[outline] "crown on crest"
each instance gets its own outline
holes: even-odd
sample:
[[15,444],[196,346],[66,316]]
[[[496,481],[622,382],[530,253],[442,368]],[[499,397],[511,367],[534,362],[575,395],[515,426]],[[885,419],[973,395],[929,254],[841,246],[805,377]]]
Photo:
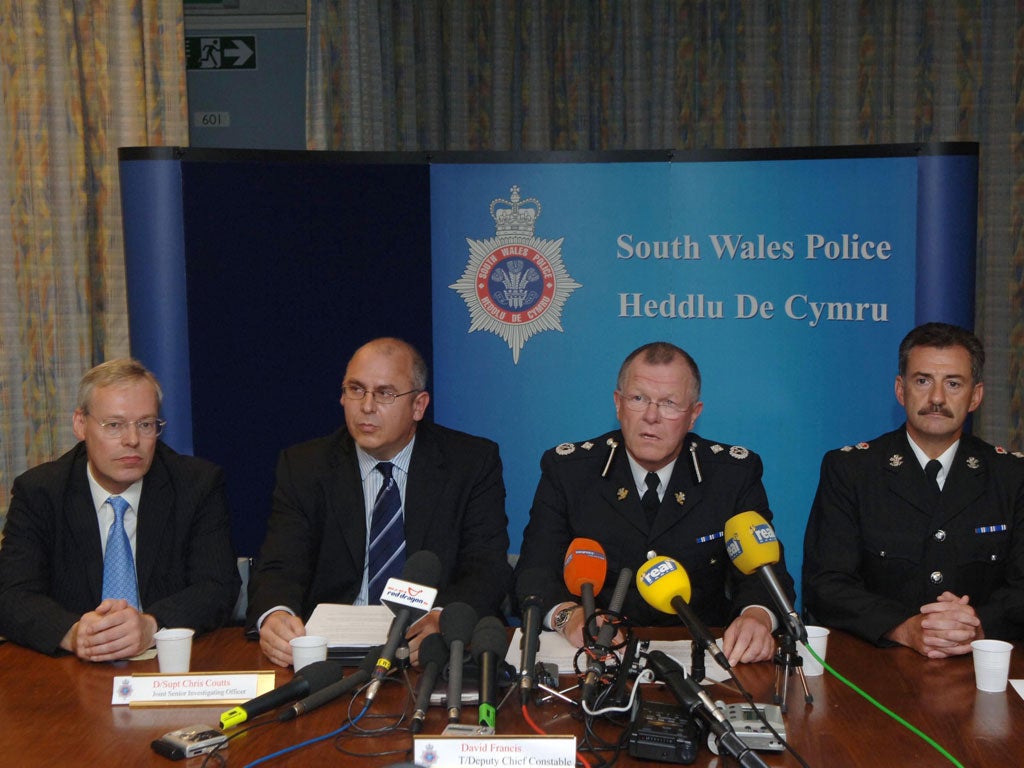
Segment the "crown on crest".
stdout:
[[[541,211],[541,206],[538,200],[534,198],[521,199],[519,186],[512,186],[510,192],[511,200],[497,199],[493,200],[490,207],[490,214],[496,223],[496,235],[500,237],[533,237],[535,222]],[[511,207],[508,208],[497,208],[501,203]]]

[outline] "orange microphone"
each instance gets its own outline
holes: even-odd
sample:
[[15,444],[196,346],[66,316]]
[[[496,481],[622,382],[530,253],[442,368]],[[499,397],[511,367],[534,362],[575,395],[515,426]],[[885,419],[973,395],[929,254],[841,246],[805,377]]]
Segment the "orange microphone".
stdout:
[[567,587],[572,594],[580,597],[584,610],[585,620],[589,620],[596,610],[595,597],[602,589],[607,573],[607,558],[602,546],[593,539],[578,537],[572,541],[566,552],[564,563],[564,580]]

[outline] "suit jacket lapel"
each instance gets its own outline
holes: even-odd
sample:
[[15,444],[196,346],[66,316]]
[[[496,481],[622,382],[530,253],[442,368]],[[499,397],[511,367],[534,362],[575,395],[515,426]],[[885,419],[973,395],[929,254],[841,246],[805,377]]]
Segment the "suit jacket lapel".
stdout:
[[907,439],[904,427],[894,433],[894,440],[884,446],[880,456],[880,461],[884,462],[890,490],[896,495],[925,515],[932,516],[935,510],[932,491],[929,487],[929,481]]
[[987,483],[988,466],[971,437],[963,436],[942,490],[939,510],[941,522],[945,522],[957,515],[984,493]]
[[68,526],[83,558],[85,574],[89,588],[98,606],[102,595],[103,557],[98,519],[87,475],[87,460],[84,445],[72,467],[66,511]]
[[429,424],[421,422],[417,429],[403,503],[407,554],[423,549],[435,510],[435,500],[441,496],[445,485],[448,481],[449,471]]
[[704,493],[704,485],[695,483],[691,463],[690,445],[694,439],[691,434],[685,441],[683,448],[675,463],[671,477],[653,526],[652,537],[659,537],[683,520],[684,516],[688,514],[701,503]]
[[649,531],[644,510],[641,504],[642,492],[637,489],[626,452],[623,437],[619,433],[616,437],[620,445],[606,478],[596,477],[595,482],[598,495],[617,517],[639,531],[646,537]]
[[145,596],[148,582],[156,563],[162,554],[162,546],[165,536],[170,535],[168,529],[176,502],[176,496],[170,482],[170,477],[158,446],[153,462],[144,479],[137,515],[136,542],[136,567],[140,597],[143,601],[143,607],[145,611]]
[[353,439],[346,431],[342,431],[328,465],[330,469],[329,473],[318,481],[324,486],[324,497],[332,508],[327,518],[339,527],[354,567],[361,572],[365,561],[367,528],[366,523],[366,511],[357,456]]

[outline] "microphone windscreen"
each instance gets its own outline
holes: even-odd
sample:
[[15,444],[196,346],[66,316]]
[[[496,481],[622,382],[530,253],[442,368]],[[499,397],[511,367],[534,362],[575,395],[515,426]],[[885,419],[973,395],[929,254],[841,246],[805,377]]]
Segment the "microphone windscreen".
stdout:
[[724,533],[726,549],[734,565],[744,574],[750,575],[763,566],[776,564],[780,558],[780,545],[773,529],[763,516],[754,511],[746,511],[730,518],[725,524]]
[[550,572],[546,569],[538,567],[525,569],[518,577],[516,584],[516,593],[520,608],[523,609],[535,605],[540,605],[543,600],[543,596],[551,581]]
[[462,602],[455,602],[448,605],[443,609],[439,618],[439,626],[444,639],[450,645],[456,641],[461,641],[465,646],[470,642],[473,630],[477,620],[477,612],[472,606]]
[[326,660],[311,663],[302,668],[295,677],[304,679],[309,685],[308,693],[313,693],[341,679],[344,673],[343,665],[336,661]]
[[688,604],[691,596],[691,584],[687,573],[680,563],[670,557],[658,556],[646,561],[637,572],[636,583],[642,598],[650,605],[661,612],[672,614],[676,612],[672,604],[673,597],[679,596]]
[[605,580],[607,572],[607,562],[606,555],[601,545],[595,540],[581,537],[573,540],[567,550],[564,562],[564,578],[566,586],[572,594],[578,596],[582,594],[584,584],[592,584],[594,595],[600,592]]
[[446,642],[441,634],[435,632],[424,638],[419,648],[419,663],[421,668],[432,662],[441,665],[445,664],[449,658],[449,650]]
[[408,557],[402,572],[402,579],[422,586],[435,587],[439,584],[442,568],[441,563],[437,555],[427,550],[420,550]]
[[486,616],[479,621],[473,631],[471,642],[471,649],[473,657],[479,661],[483,653],[490,651],[499,659],[503,659],[508,645],[508,634],[505,627],[497,617],[491,616]]

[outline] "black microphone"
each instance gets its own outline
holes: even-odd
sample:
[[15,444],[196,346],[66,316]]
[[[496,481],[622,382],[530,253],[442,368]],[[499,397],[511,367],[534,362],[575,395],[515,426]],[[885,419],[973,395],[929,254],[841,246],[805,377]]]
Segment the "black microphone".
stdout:
[[340,663],[333,661],[321,661],[308,664],[286,684],[222,713],[220,720],[222,729],[236,726],[247,720],[273,710],[285,703],[305,696],[312,692],[316,692],[340,679],[343,674],[343,668]]
[[289,721],[340,697],[358,688],[370,680],[381,646],[369,650],[357,670],[347,677],[338,680],[305,697],[280,713],[277,719],[282,722]]
[[439,675],[449,657],[449,650],[441,633],[432,633],[424,638],[419,647],[419,661],[423,670],[419,680],[413,716],[410,725],[410,729],[413,734],[418,734],[422,729],[432,693]]
[[735,731],[732,725],[697,682],[687,676],[684,670],[677,662],[662,651],[653,651],[647,655],[647,665],[655,674],[656,678],[664,682],[676,699],[691,716],[699,716],[707,723],[717,738],[720,752],[733,757],[742,768],[768,768],[763,760],[745,744]]
[[[608,653],[615,634],[615,624],[607,621],[601,625],[596,638],[593,653],[590,659],[588,670],[581,691],[581,699],[585,702],[589,700],[593,694],[598,681],[605,671],[604,657]],[[632,569],[624,568],[620,572],[609,605],[609,611],[614,614],[619,614],[626,597],[633,575]]]
[[539,649],[541,627],[543,618],[542,613],[543,593],[550,580],[548,571],[541,568],[531,568],[523,571],[518,580],[518,593],[520,609],[522,616],[522,629],[520,641],[521,654],[519,672],[521,701],[525,704],[535,683],[535,670],[537,653]]
[[505,627],[499,619],[493,616],[488,616],[481,619],[474,628],[471,641],[472,653],[478,664],[480,677],[478,720],[479,724],[494,728],[496,719],[498,661],[504,658],[508,644],[508,635]]
[[462,602],[454,602],[444,608],[439,619],[441,632],[449,648],[447,699],[449,722],[457,723],[461,716],[464,658],[466,646],[469,644],[477,618],[476,610],[471,606]]
[[[373,680],[367,694],[367,701],[373,701],[383,679],[389,672],[393,664],[396,651],[399,645],[403,640],[410,624],[417,618],[417,614],[409,607],[403,605],[397,609],[391,624],[386,642],[381,652],[372,675]],[[403,569],[402,580],[426,587],[436,587],[440,579],[441,565],[439,558],[432,552],[425,550],[420,550],[409,557]]]

